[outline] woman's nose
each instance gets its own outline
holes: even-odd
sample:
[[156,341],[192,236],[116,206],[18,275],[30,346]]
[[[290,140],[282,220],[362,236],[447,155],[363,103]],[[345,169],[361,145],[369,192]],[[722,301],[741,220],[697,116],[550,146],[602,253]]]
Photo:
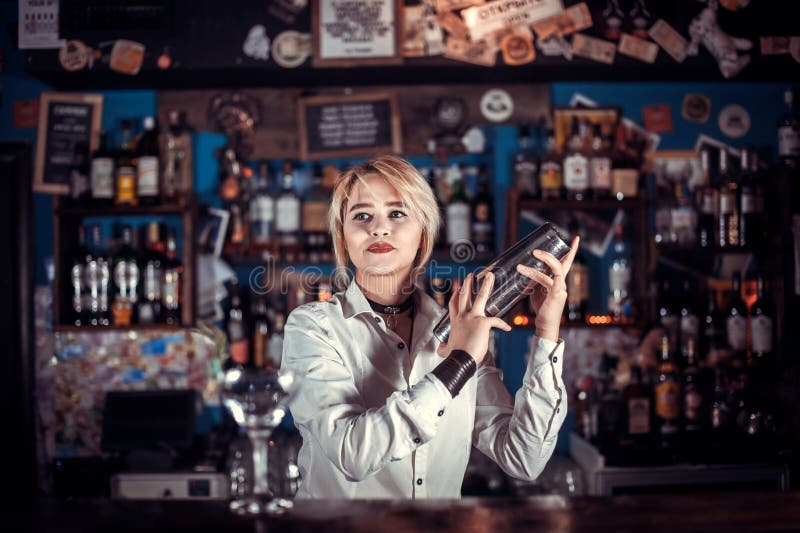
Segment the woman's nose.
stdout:
[[381,218],[376,218],[373,223],[371,230],[371,234],[374,236],[385,235],[389,235],[389,225],[388,221]]

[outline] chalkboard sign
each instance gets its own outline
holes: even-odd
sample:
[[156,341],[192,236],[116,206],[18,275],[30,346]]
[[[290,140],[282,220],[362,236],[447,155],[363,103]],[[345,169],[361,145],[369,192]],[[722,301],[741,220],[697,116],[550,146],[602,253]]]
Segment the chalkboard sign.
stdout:
[[97,147],[102,110],[102,95],[43,92],[41,96],[34,177],[34,191],[58,194],[69,194],[69,176],[79,151],[83,151],[81,155],[88,161],[91,151]]
[[335,157],[360,156],[369,156],[384,152],[400,153],[402,149],[399,115],[396,95],[391,92],[374,92],[358,94],[337,96],[319,96],[300,98],[298,105],[298,126],[300,134],[301,159],[321,159]]

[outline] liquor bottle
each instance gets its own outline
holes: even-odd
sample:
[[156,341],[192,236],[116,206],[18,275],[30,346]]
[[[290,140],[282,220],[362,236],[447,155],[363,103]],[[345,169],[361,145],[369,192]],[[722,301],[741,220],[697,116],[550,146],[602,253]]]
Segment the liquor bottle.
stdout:
[[764,191],[759,179],[758,159],[756,151],[745,148],[741,150],[741,205],[739,235],[741,246],[757,246],[763,237],[764,201],[763,197]]
[[92,155],[90,166],[90,174],[91,196],[93,204],[100,206],[109,206],[113,204],[115,193],[115,180],[114,155],[110,146],[109,136],[107,131],[101,131],[100,136],[99,148]]
[[727,312],[725,322],[727,344],[731,351],[732,364],[736,366],[740,365],[745,361],[746,353],[747,308],[745,303],[741,297],[741,276],[738,271],[733,273],[732,278],[732,289],[731,298]]
[[723,318],[716,304],[716,297],[714,291],[709,289],[707,293],[707,306],[703,317],[701,343],[700,348],[700,356],[711,364],[718,363],[726,350],[725,333]]
[[738,185],[729,166],[729,159],[727,149],[721,149],[719,161],[719,178],[720,182],[719,197],[719,215],[717,227],[717,243],[719,247],[724,248],[738,246],[739,240],[738,233],[739,211],[737,203],[739,190]]
[[247,328],[247,323],[242,304],[238,282],[235,278],[231,281],[230,288],[231,299],[226,322],[226,330],[228,337],[231,363],[244,366],[250,364],[249,355],[249,340]]
[[675,199],[670,218],[670,234],[677,245],[684,248],[688,248],[692,247],[696,244],[697,226],[697,213],[692,205],[691,196],[688,183],[688,176],[684,173],[676,180],[674,188],[675,192]]
[[695,310],[693,294],[689,280],[683,280],[680,313],[680,350],[684,362],[686,362],[690,344],[694,352],[699,345],[700,323],[698,315]]
[[255,251],[271,253],[275,238],[275,200],[271,193],[269,186],[268,165],[263,160],[259,165],[259,170],[256,180],[256,187],[250,202],[250,247]]
[[774,354],[776,323],[776,307],[769,296],[766,279],[760,272],[757,276],[757,299],[753,304],[750,310],[751,317],[752,363],[753,367],[762,368],[768,370],[772,368],[775,362]]
[[159,143],[157,126],[154,116],[146,116],[143,120],[144,132],[137,145],[137,159],[136,163],[137,175],[137,192],[141,205],[152,205],[157,203],[160,195],[159,170]]
[[679,346],[679,337],[680,325],[679,316],[675,311],[673,305],[673,299],[671,291],[669,279],[662,279],[661,289],[659,297],[658,309],[659,321],[667,337],[670,346]]
[[700,371],[697,362],[694,340],[690,338],[686,345],[685,360],[685,366],[683,370],[683,382],[682,386],[683,394],[683,419],[684,431],[689,432],[697,432],[703,430],[707,416],[705,410],[705,405],[702,387]]
[[[480,254],[485,254],[494,251],[494,201],[488,176],[485,167],[482,166],[478,176],[477,188],[476,193],[472,201],[471,211],[472,237],[476,252]],[[535,173],[532,179],[536,180]]]
[[587,265],[580,256],[576,256],[572,266],[566,277],[567,293],[567,304],[565,309],[566,317],[569,322],[581,322],[585,320],[587,316],[589,299],[589,270]]
[[258,368],[273,368],[273,362],[269,352],[269,344],[270,332],[266,299],[262,297],[259,297],[253,315],[253,339],[252,344],[253,348],[252,361],[254,366]]
[[90,255],[86,245],[86,230],[85,226],[81,224],[78,229],[78,245],[74,253],[70,271],[71,295],[72,321],[75,326],[87,325],[89,316],[87,307],[88,297],[84,272],[87,263],[87,259]]
[[626,440],[630,440],[633,445],[640,445],[645,443],[651,433],[652,427],[651,393],[642,382],[642,371],[640,366],[633,366],[630,370],[630,381],[622,391],[622,395],[624,422],[623,427],[626,434]]
[[666,447],[670,444],[670,436],[677,432],[680,412],[680,384],[678,380],[678,370],[673,358],[668,336],[664,335],[661,339],[655,391],[655,410],[658,429],[662,439],[661,444]]
[[539,196],[538,178],[539,172],[539,164],[537,155],[533,149],[532,142],[528,127],[520,125],[518,129],[517,150],[514,157],[513,168],[513,183],[521,195],[526,197],[535,198]]
[[244,216],[238,203],[234,203],[230,207],[231,218],[228,239],[228,248],[231,253],[242,253],[246,245],[246,237]]
[[88,295],[88,302],[89,324],[96,326],[106,326],[110,325],[109,308],[109,299],[111,270],[109,265],[108,256],[103,244],[100,224],[94,224],[91,229],[91,243],[90,252],[86,257],[86,263],[84,267],[85,282]]
[[116,190],[115,204],[136,206],[138,203],[136,179],[136,170],[133,159],[133,139],[132,135],[131,124],[129,120],[121,120],[121,131],[120,144],[115,166]]
[[725,369],[722,365],[714,367],[714,384],[713,389],[710,422],[711,430],[715,433],[722,433],[728,431],[732,422],[731,417],[731,412],[730,395],[727,384]]
[[784,93],[784,101],[785,107],[784,112],[780,118],[777,129],[778,137],[778,153],[781,163],[791,168],[796,168],[800,159],[800,119],[797,114],[795,106],[793,89],[787,88]]
[[163,203],[174,203],[180,195],[187,191],[183,190],[191,183],[191,171],[192,153],[191,134],[185,122],[185,114],[173,109],[168,111],[168,126],[160,136],[160,147],[161,161],[160,166],[162,174],[161,189]]
[[220,166],[221,175],[220,176],[220,196],[223,201],[230,204],[236,202],[239,198],[240,193],[241,165],[233,148],[229,147],[224,149]]
[[539,169],[539,180],[541,195],[544,200],[561,198],[562,194],[563,180],[563,168],[561,159],[556,149],[555,135],[552,129],[548,129],[546,151],[542,157]]
[[619,5],[619,0],[607,0],[606,8],[601,13],[601,19],[603,22],[603,35],[606,39],[613,40],[619,40],[622,30],[623,21],[625,16]]
[[140,275],[139,261],[133,245],[133,232],[131,227],[126,225],[122,227],[121,233],[122,243],[114,258],[114,281],[116,289],[112,309],[114,326],[126,326],[135,322],[134,313],[137,304]]
[[268,343],[268,351],[274,368],[280,368],[282,359],[285,317],[283,313],[276,313],[273,323],[273,331]]
[[631,285],[631,263],[624,239],[622,223],[615,223],[614,228],[614,241],[612,261],[608,274],[609,285],[608,302],[608,311],[615,323],[624,322],[632,318]]
[[698,218],[698,239],[699,245],[703,248],[713,248],[716,244],[716,222],[718,215],[718,208],[719,204],[718,191],[712,180],[710,172],[710,155],[708,149],[702,149],[700,152],[701,166],[704,178],[704,184],[701,191],[700,208],[700,212]]
[[597,123],[593,125],[593,131],[591,145],[591,153],[589,161],[589,166],[590,186],[593,198],[599,200],[608,198],[611,194],[611,172],[612,168],[611,149],[611,137],[602,135],[601,125]]
[[601,447],[614,446],[618,444],[620,433],[624,432],[622,425],[624,418],[624,407],[620,393],[613,386],[615,371],[619,360],[603,353],[600,368],[601,379],[598,381],[601,385],[597,413],[597,440]]
[[638,196],[641,163],[638,159],[634,148],[628,138],[628,133],[624,123],[620,122],[617,126],[613,138],[611,181],[612,185],[612,196],[619,200],[626,198]]
[[[655,229],[654,240],[657,245],[669,245],[674,244],[677,240],[677,236],[674,232],[674,227],[672,221],[672,217],[675,206],[675,200],[674,187],[670,187],[671,183],[669,181],[665,184],[657,184],[656,196],[655,223]],[[664,163],[664,169],[661,174],[666,174],[666,163]]]
[[585,200],[589,185],[589,160],[585,152],[586,141],[585,137],[581,135],[581,129],[577,117],[573,117],[571,135],[566,144],[566,150],[563,165],[564,186],[566,191],[566,196],[568,200]]
[[146,249],[143,261],[142,286],[142,297],[138,300],[137,311],[137,316],[139,324],[153,324],[162,322],[162,291],[164,256],[160,249],[162,248],[161,241],[160,226],[158,222],[150,221],[147,226]]
[[281,260],[289,262],[295,261],[300,250],[301,246],[299,232],[301,228],[301,216],[302,210],[300,198],[294,189],[294,176],[291,161],[285,161],[283,166],[282,189],[276,201],[276,229],[279,243]]
[[452,182],[452,191],[446,207],[446,221],[447,232],[446,245],[451,246],[465,241],[469,241],[471,236],[470,219],[470,204],[464,189],[463,174],[462,175],[456,164],[452,166],[450,172],[454,178]]
[[181,324],[182,316],[182,300],[183,266],[178,256],[176,238],[173,230],[169,229],[167,239],[165,257],[163,268],[162,299],[162,311],[164,315],[164,323],[171,325],[177,325]]
[[310,262],[317,263],[321,260],[321,251],[324,246],[325,237],[328,232],[328,212],[332,192],[323,184],[323,173],[321,165],[315,163],[312,168],[312,185],[302,203],[302,228],[305,238]]
[[75,205],[79,205],[83,206],[88,205],[91,199],[91,192],[89,176],[90,172],[87,159],[88,145],[84,142],[76,144],[71,167],[69,173],[69,199]]
[[632,28],[631,33],[635,36],[647,41],[650,37],[648,31],[653,23],[653,19],[645,4],[644,0],[634,0],[634,6],[628,14],[628,16],[632,23]]

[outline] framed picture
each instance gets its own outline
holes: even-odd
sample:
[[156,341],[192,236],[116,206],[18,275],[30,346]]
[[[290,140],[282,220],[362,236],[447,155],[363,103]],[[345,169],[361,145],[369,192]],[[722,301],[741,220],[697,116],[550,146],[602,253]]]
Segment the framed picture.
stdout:
[[312,11],[313,67],[402,64],[403,60],[403,0],[350,0],[343,2],[324,0],[312,0]]
[[[643,149],[644,153],[651,152],[657,150],[660,143],[661,137],[658,133],[649,132],[642,126],[627,117],[620,116],[620,121],[623,125],[625,129],[627,139],[632,139],[640,144],[643,144]],[[597,102],[580,93],[574,93],[569,103],[571,107],[575,107],[598,108]],[[639,157],[643,156],[640,153]]]
[[63,195],[69,194],[70,174],[75,167],[83,162],[87,167],[92,151],[98,147],[102,112],[103,96],[98,94],[90,94],[43,92],[40,97],[39,116],[34,174],[33,191]]
[[586,128],[589,141],[592,138],[595,124],[599,124],[602,136],[613,135],[616,130],[620,114],[619,108],[613,107],[579,108],[570,107],[555,107],[553,116],[556,150],[560,153],[564,153],[566,143],[572,134],[574,127],[583,134]]
[[230,217],[229,211],[210,207],[207,211],[207,216],[200,217],[197,240],[200,250],[206,253],[211,253],[216,257],[220,257],[223,249]]
[[647,156],[647,168],[655,175],[657,186],[672,189],[675,183],[686,180],[690,191],[705,184],[705,178],[703,174],[699,153],[692,150],[682,150],[678,151],[656,151]]

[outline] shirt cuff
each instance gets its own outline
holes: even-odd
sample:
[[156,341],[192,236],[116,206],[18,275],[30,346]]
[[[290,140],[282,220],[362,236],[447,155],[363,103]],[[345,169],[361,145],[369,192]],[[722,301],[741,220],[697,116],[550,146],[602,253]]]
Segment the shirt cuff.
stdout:
[[556,342],[536,336],[533,336],[530,341],[530,354],[525,376],[525,380],[531,378],[533,373],[536,373],[546,368],[551,370],[558,376],[562,375],[563,362],[564,342],[562,338]]
[[443,414],[446,407],[451,400],[451,394],[441,381],[430,372],[409,390],[410,405],[416,414],[416,421],[422,442],[427,442],[435,436],[440,418]]

